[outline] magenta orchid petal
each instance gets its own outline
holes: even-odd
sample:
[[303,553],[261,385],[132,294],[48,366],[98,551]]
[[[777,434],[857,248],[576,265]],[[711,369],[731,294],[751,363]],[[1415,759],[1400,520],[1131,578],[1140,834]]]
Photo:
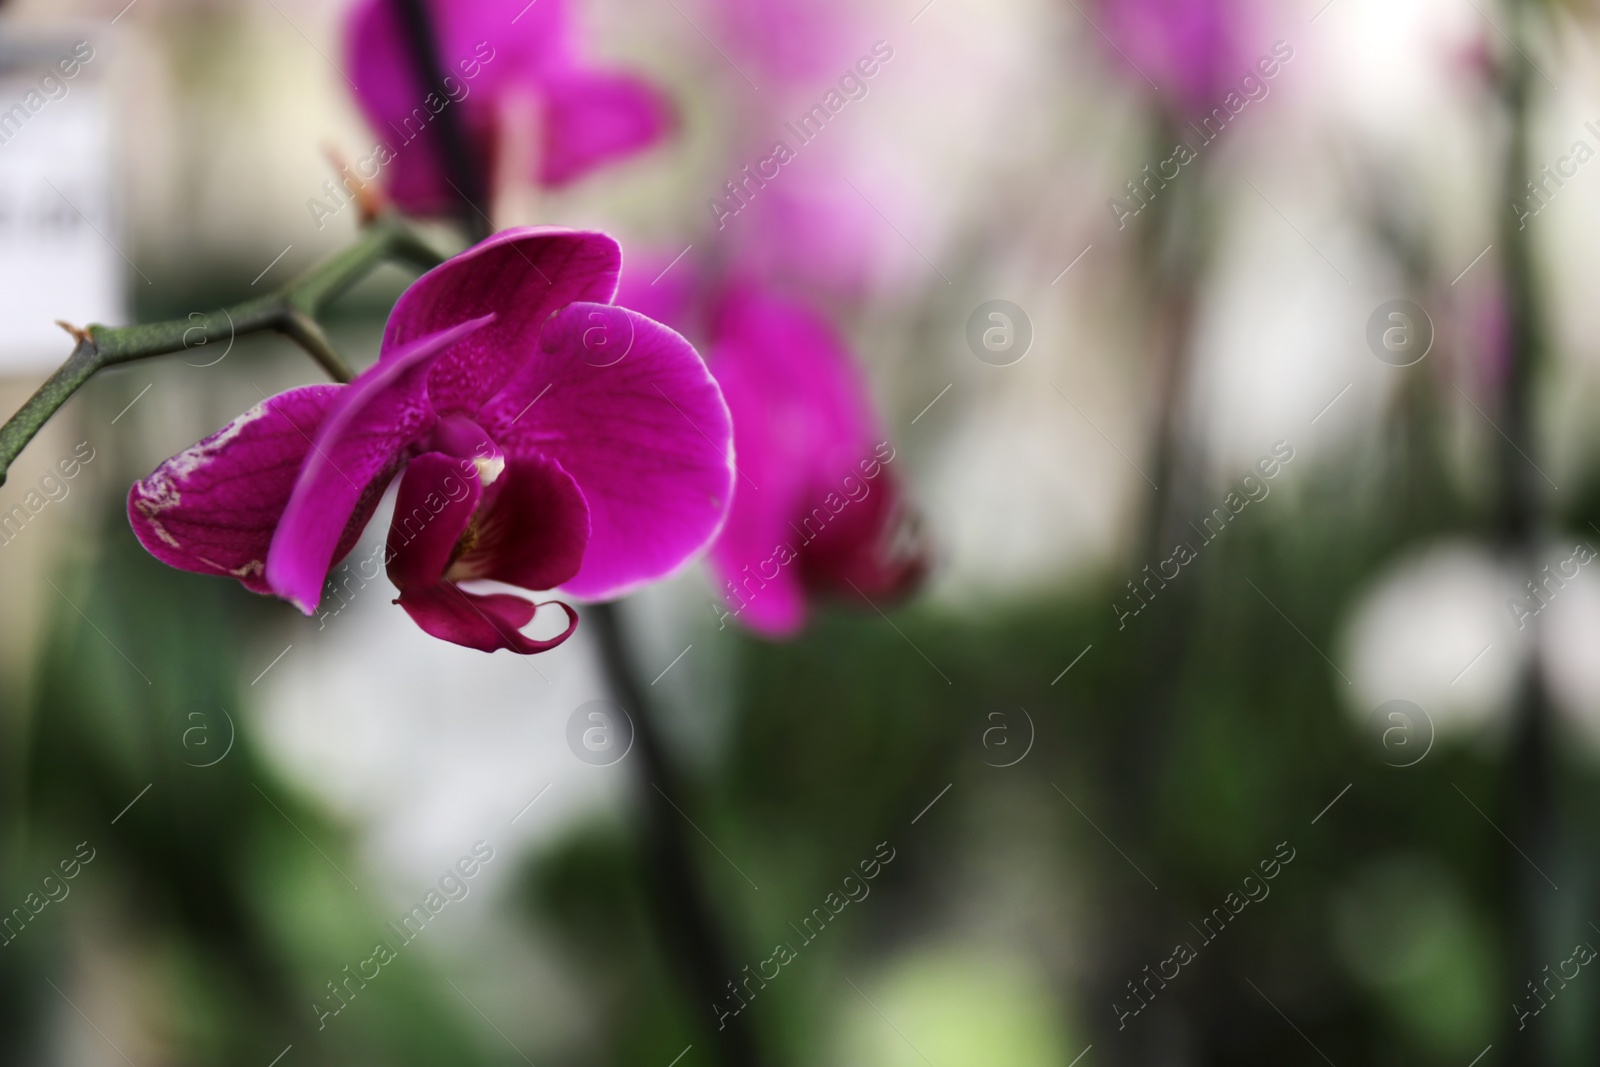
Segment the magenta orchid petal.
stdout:
[[575,69],[550,77],[545,84],[545,106],[542,114],[544,139],[540,180],[547,186],[560,186],[574,181],[604,163],[633,154],[661,140],[675,124],[671,107],[663,96],[644,80],[625,74],[598,73]]
[[852,51],[862,31],[859,22],[860,5],[844,0],[718,0],[711,7],[721,23],[721,35],[742,64],[749,58],[764,75],[762,85],[772,81],[808,90],[849,68],[858,56]]
[[429,396],[437,412],[474,412],[506,384],[514,370],[533,357],[540,328],[555,311],[576,301],[609,302],[615,294],[622,256],[614,239],[599,233],[541,227],[507,230],[493,236],[425,274],[402,295],[391,314],[384,336],[382,360],[389,360],[419,338],[477,316],[493,314],[495,322],[454,344],[431,370],[428,386]]
[[413,458],[401,478],[386,544],[387,572],[391,581],[402,593],[439,584],[449,567],[462,534],[467,530],[484,492],[481,482],[472,461],[432,451]]
[[539,178],[552,185],[567,182],[603,164],[639,150],[662,138],[671,124],[660,96],[632,76],[607,74],[588,69],[579,57],[567,5],[560,0],[473,0],[430,0],[426,3],[438,43],[438,55],[448,100],[434,96],[417,75],[394,0],[360,0],[350,12],[345,33],[346,62],[361,110],[388,150],[380,155],[389,192],[404,209],[414,213],[447,213],[459,206],[461,193],[451,186],[439,162],[443,147],[435,116],[446,107],[458,109],[467,149],[482,174],[490,172],[495,158],[499,105],[514,97],[532,99],[543,113],[544,143]]
[[532,590],[554,589],[573,578],[580,570],[590,533],[589,508],[576,481],[553,459],[531,453],[510,457],[500,478],[488,489],[485,505],[471,541],[449,569],[450,580],[489,579]]
[[[470,110],[483,110],[480,99],[512,85],[536,85],[545,73],[570,65],[575,51],[565,0],[472,0],[430,0],[424,5],[431,17],[442,72],[453,80],[451,105]],[[347,67],[356,90],[357,101],[377,131],[388,132],[424,104],[429,91],[415,72],[415,64],[405,38],[395,0],[357,0],[347,16],[344,39]],[[407,144],[402,150],[427,151],[427,146]]]
[[486,315],[413,342],[357,377],[342,393],[315,437],[272,542],[267,559],[266,580],[273,591],[312,615],[320,601],[322,587],[351,518],[377,499],[412,448],[432,429],[438,417],[426,394],[429,373],[436,361],[456,343],[493,320]]
[[781,637],[798,629],[805,619],[805,593],[835,593],[854,598],[901,595],[922,577],[926,562],[920,544],[901,537],[907,517],[893,476],[884,466],[894,458],[870,407],[867,390],[843,344],[824,321],[809,310],[744,286],[727,296],[716,325],[711,364],[733,416],[741,475],[725,531],[712,550],[712,561],[734,614],[759,632]]
[[615,306],[577,303],[565,308],[546,323],[536,352],[480,414],[481,423],[511,457],[541,455],[554,459],[575,479],[589,508],[590,535],[580,571],[561,588],[572,595],[595,599],[614,597],[677,569],[717,534],[727,510],[733,480],[731,419],[718,387],[695,350],[680,335],[639,314]]
[[232,575],[256,593],[271,593],[263,572],[274,532],[287,505],[304,459],[328,411],[337,403],[341,386],[317,385],[291,390],[266,400],[194,446],[166,461],[147,477],[133,484],[128,497],[128,515],[137,538],[152,555],[173,567],[202,573]]
[[[570,606],[559,602],[536,604],[513,595],[470,593],[449,582],[404,593],[397,602],[424,631],[442,640],[486,652],[508,649],[521,654],[531,654],[546,651],[563,643],[576,630],[578,615]],[[560,607],[567,617],[568,625],[562,633],[554,638],[540,640],[525,637],[519,631],[535,618],[537,609],[551,604]]]
[[[774,638],[791,635],[802,627],[807,616],[806,601],[798,570],[780,547],[794,553],[804,534],[793,524],[801,518],[807,495],[809,472],[766,434],[761,415],[735,415],[735,435],[740,477],[735,481],[733,502],[726,524],[711,551],[712,570],[724,581],[723,595],[739,610],[738,620]],[[718,379],[731,412],[760,413],[767,401],[760,383],[741,367],[739,357],[720,350],[717,362]]]
[[804,583],[814,591],[834,594],[842,598],[897,599],[909,593],[926,576],[928,557],[917,535],[916,522],[905,505],[896,478],[884,472],[873,486],[872,480],[859,475],[855,483],[869,487],[859,498],[846,497],[850,501],[806,544],[800,561]]
[[1249,70],[1250,59],[1243,45],[1257,23],[1252,0],[1102,0],[1106,41],[1117,51],[1107,61],[1125,69],[1130,83],[1158,85],[1160,93],[1182,113],[1202,113],[1224,105],[1224,97]]
[[731,523],[712,551],[712,568],[723,580],[722,594],[740,623],[770,638],[789,638],[802,630],[809,615],[807,590],[798,567],[791,562],[786,565],[779,545],[795,545],[799,540],[787,524],[773,536],[763,536],[748,526],[735,530]]
[[[802,157],[785,168],[785,177],[738,212],[739,228],[730,234],[736,245],[735,257],[743,269],[768,285],[826,294],[837,301],[854,301],[876,288],[903,285],[916,277],[923,262],[901,247],[884,245],[872,223],[883,226],[863,194],[880,204],[891,197],[914,204],[908,188],[896,186],[857,189],[839,174],[840,161],[828,155],[840,153],[836,145]],[[724,205],[739,206],[724,197]]]
[[[459,195],[452,190],[439,163],[441,148],[432,110],[428,106],[429,92],[414,72],[394,0],[360,0],[350,9],[345,30],[345,69],[355,89],[356,103],[388,152],[380,154],[385,185],[391,197],[405,210],[421,214],[445,213],[459,202]],[[472,122],[478,109],[468,96],[463,103],[463,122]],[[453,66],[451,46],[441,48],[441,62]],[[487,147],[488,139],[475,139],[474,143]]]
[[[746,286],[735,287],[722,302],[715,328],[711,367],[736,413],[736,438],[743,470],[758,467],[804,471],[804,481],[824,480],[823,493],[834,487],[826,483],[843,477],[882,440],[865,384],[842,340],[821,317],[801,306]],[[802,484],[801,491],[820,487]]]

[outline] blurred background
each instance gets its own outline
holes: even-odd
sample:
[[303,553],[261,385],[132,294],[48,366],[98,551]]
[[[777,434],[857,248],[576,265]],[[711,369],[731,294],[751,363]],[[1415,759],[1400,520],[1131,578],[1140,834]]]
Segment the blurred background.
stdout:
[[[1583,1064],[1600,1055],[1600,818],[1600,436],[1592,419],[1600,372],[1600,26],[1589,0],[569,0],[574,35],[592,62],[646,78],[671,102],[671,134],[576,183],[508,199],[495,221],[601,228],[620,239],[629,270],[671,288],[733,261],[824,315],[858,357],[936,563],[919,594],[894,608],[825,604],[798,638],[771,642],[720,616],[715,581],[699,566],[624,603],[630,652],[679,784],[667,810],[630,753],[600,762],[568,740],[581,708],[617,697],[588,628],[548,655],[485,655],[427,638],[376,588],[322,619],[147,557],[122,511],[129,484],[268,394],[321,378],[305,355],[272,335],[219,341],[98,375],[25,450],[0,493],[0,589],[0,912],[0,1063],[721,1065],[725,1017],[737,1014],[764,1065]],[[325,184],[374,145],[345,75],[344,3],[324,0],[14,0],[0,11],[0,398],[9,415],[71,350],[52,320],[114,324],[203,316],[283,282],[354,241],[359,222]],[[675,918],[652,903],[650,826],[675,819],[731,965],[726,999],[710,1004],[675,960]],[[325,325],[352,363],[375,359],[386,312],[414,273],[386,266],[337,303]],[[374,945],[431,892],[449,903],[369,981]],[[740,200],[729,189],[781,139],[795,149],[777,177]],[[814,139],[789,132],[819,104],[832,116]]]

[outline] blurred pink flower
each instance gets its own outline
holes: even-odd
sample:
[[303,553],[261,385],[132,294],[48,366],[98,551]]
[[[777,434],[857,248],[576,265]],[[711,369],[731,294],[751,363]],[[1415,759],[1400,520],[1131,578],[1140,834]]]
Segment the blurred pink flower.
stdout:
[[537,110],[540,135],[536,180],[547,187],[569,183],[603,164],[632,154],[660,141],[672,125],[671,109],[661,94],[639,77],[590,69],[579,57],[565,0],[428,0],[448,99],[439,99],[419,77],[404,35],[396,0],[358,0],[348,17],[345,39],[346,60],[362,112],[381,137],[395,138],[378,158],[389,174],[386,188],[404,210],[422,214],[447,212],[460,202],[440,162],[443,157],[436,116],[447,107],[460,109],[458,118],[480,173],[492,174],[505,123],[520,105],[531,103]]
[[913,279],[920,264],[904,263],[894,235],[866,201],[841,176],[823,167],[797,168],[793,174],[784,174],[787,183],[767,190],[736,218],[729,221],[726,230],[741,268],[775,286],[797,286],[839,301],[853,300],[889,282]]
[[1112,63],[1127,63],[1138,69],[1127,72],[1141,84],[1154,83],[1160,93],[1185,115],[1219,106],[1222,99],[1248,70],[1251,59],[1245,43],[1255,28],[1255,16],[1248,0],[1102,0],[1100,26],[1123,56]]
[[693,348],[677,334],[640,314],[614,306],[621,251],[603,234],[542,228],[505,231],[427,273],[403,294],[390,317],[378,362],[348,385],[307,386],[274,396],[133,485],[128,500],[129,519],[146,550],[172,566],[207,574],[231,575],[256,592],[276,594],[315,613],[329,569],[355,545],[394,476],[401,477],[384,559],[403,608],[431,636],[485,651],[539,652],[562,642],[576,626],[576,613],[566,604],[567,630],[549,641],[521,635],[539,606],[516,595],[467,593],[457,582],[484,580],[596,599],[616,596],[676,569],[718,533],[732,492],[730,417],[720,391]]
[[773,637],[791,635],[805,624],[809,602],[819,596],[895,599],[911,592],[927,571],[927,557],[889,465],[896,456],[873,412],[867,390],[848,351],[829,325],[812,311],[747,285],[736,285],[720,298],[712,319],[709,361],[733,416],[738,475],[726,528],[712,549],[711,560],[732,615],[759,632]]
[[848,64],[856,9],[838,0],[716,0],[723,38],[742,67],[748,59],[763,82],[779,81],[794,84],[838,77],[838,69]]

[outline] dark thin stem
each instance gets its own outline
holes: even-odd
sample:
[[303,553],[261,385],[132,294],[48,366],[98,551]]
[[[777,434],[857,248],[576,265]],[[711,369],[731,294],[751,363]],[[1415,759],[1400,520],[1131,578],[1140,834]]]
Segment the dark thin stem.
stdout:
[[[1509,846],[1501,850],[1511,929],[1508,986],[1514,1004],[1523,996],[1523,983],[1535,977],[1542,965],[1553,891],[1533,865],[1550,870],[1558,833],[1554,782],[1556,763],[1551,745],[1550,708],[1537,653],[1529,657],[1514,705],[1504,804],[1509,835],[1528,856]],[[1497,457],[1499,496],[1497,532],[1520,565],[1532,574],[1536,568],[1541,532],[1546,524],[1543,481],[1526,457],[1538,453],[1533,437],[1535,389],[1546,346],[1537,301],[1534,256],[1528,231],[1502,210],[1499,242],[1504,251],[1503,270],[1509,330],[1510,366],[1499,416],[1505,432]],[[1520,46],[1508,62],[1503,98],[1511,119],[1503,179],[1508,202],[1515,201],[1530,168],[1528,145],[1533,69]],[[1534,1024],[1508,1031],[1509,1062],[1536,1067],[1552,1062],[1548,1028]],[[1525,39],[1531,4],[1525,1],[1509,5],[1512,39]]]
[[744,1014],[728,1015],[717,1028],[709,1024],[721,1014],[717,1006],[734,1007],[725,985],[737,978],[731,954],[714,919],[714,908],[689,848],[683,817],[666,799],[683,808],[686,799],[654,724],[654,711],[631,666],[616,606],[604,603],[587,608],[585,615],[599,642],[603,661],[614,691],[632,719],[641,777],[645,818],[645,848],[650,869],[652,906],[666,947],[691,986],[691,1016],[699,1018],[721,1067],[755,1067],[761,1062]]
[[441,102],[441,107],[433,117],[433,127],[437,129],[440,142],[439,160],[442,164],[447,178],[462,201],[461,222],[475,242],[488,236],[489,226],[483,206],[486,191],[481,170],[477,165],[445,83],[445,72],[435,44],[438,40],[432,18],[424,0],[392,0],[397,6],[406,43],[414,67],[429,92]]
[[317,321],[308,314],[292,309],[278,326],[279,331],[298,344],[319,363],[335,382],[349,382],[355,375],[337,352]]
[[376,219],[357,243],[277,291],[239,303],[197,325],[192,317],[116,328],[94,325],[74,333],[79,340],[68,359],[0,430],[0,485],[4,484],[6,473],[25,446],[81,386],[103,368],[177,352],[244,334],[278,331],[304,348],[336,381],[349,381],[353,374],[315,321],[319,312],[384,261],[401,260],[426,269],[443,260],[400,216],[390,214]]
[[[1195,289],[1206,245],[1203,173],[1163,190],[1140,221],[1139,261],[1148,280],[1156,401],[1150,431],[1147,469],[1153,479],[1135,543],[1135,571],[1172,554],[1174,544],[1194,541],[1189,524],[1204,466],[1204,443],[1186,415],[1192,389]],[[1139,671],[1116,738],[1119,832],[1151,849],[1159,848],[1161,834],[1160,783],[1173,759],[1185,664],[1197,622],[1198,591],[1191,580],[1164,590],[1135,623],[1141,662],[1160,664],[1160,669]],[[1120,944],[1102,980],[1107,1000],[1126,996],[1118,982],[1124,970],[1137,971],[1140,962],[1160,953],[1153,931],[1183,925],[1166,900],[1136,894],[1123,902]],[[1107,1026],[1107,1050],[1112,1064],[1143,1064],[1162,1059],[1164,1035],[1150,1027],[1109,1040],[1117,1030]],[[1193,1025],[1190,1002],[1185,993],[1174,992],[1166,1008],[1177,1027]],[[1153,132],[1153,144],[1167,147],[1180,138],[1181,125],[1166,115]]]
[[[1177,542],[1189,543],[1196,486],[1202,480],[1205,447],[1186,416],[1192,385],[1196,278],[1200,272],[1206,221],[1202,190],[1192,182],[1167,191],[1153,204],[1153,216],[1141,237],[1141,259],[1152,282],[1157,401],[1152,428],[1151,471],[1157,486],[1149,493],[1133,566],[1140,568],[1170,554]],[[1130,724],[1127,770],[1131,810],[1141,833],[1155,835],[1157,780],[1171,753],[1168,743],[1181,677],[1181,666],[1188,647],[1197,600],[1192,583],[1183,583],[1163,598],[1141,635],[1151,661],[1167,664],[1170,669],[1145,674]],[[1180,136],[1174,120],[1164,119],[1156,134],[1156,144],[1169,145]]]

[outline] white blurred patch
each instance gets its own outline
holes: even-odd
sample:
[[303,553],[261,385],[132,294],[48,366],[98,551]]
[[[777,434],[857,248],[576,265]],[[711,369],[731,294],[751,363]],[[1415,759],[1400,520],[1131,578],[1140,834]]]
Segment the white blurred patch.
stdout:
[[[1210,442],[1213,468],[1223,475],[1259,450],[1261,441],[1285,438],[1318,457],[1368,430],[1404,375],[1430,374],[1452,353],[1441,346],[1420,369],[1405,371],[1380,364],[1365,342],[1367,319],[1380,304],[1400,296],[1422,300],[1438,327],[1466,314],[1462,306],[1484,303],[1475,286],[1496,268],[1490,253],[1454,288],[1447,285],[1494,241],[1494,219],[1486,209],[1495,190],[1498,143],[1483,114],[1492,104],[1474,57],[1496,33],[1471,5],[1435,0],[1398,5],[1379,0],[1336,0],[1311,22],[1286,21],[1277,31],[1296,50],[1267,97],[1212,149],[1216,198],[1232,224],[1219,245],[1196,332],[1197,368],[1194,411]],[[1372,227],[1382,218],[1399,224],[1425,241],[1439,291],[1414,294]]]
[[[1600,647],[1600,560],[1581,567],[1578,575],[1559,589],[1539,616],[1541,662],[1553,702],[1586,740],[1600,748],[1600,655],[1596,654]],[[1570,547],[1560,558],[1568,558]]]
[[1202,294],[1206,299],[1193,338],[1197,371],[1192,408],[1211,445],[1212,474],[1232,479],[1273,441],[1283,439],[1317,457],[1368,427],[1400,379],[1401,370],[1382,364],[1366,347],[1362,331],[1383,287],[1352,288],[1340,274],[1371,281],[1381,264],[1375,250],[1348,228],[1316,229],[1315,247],[1294,229],[1311,227],[1315,212],[1326,212],[1326,201],[1275,183],[1257,192],[1245,186],[1232,197],[1234,228],[1218,253],[1216,270]]
[[1031,318],[1037,335],[1031,352],[1014,367],[987,367],[968,352],[949,396],[939,402],[961,407],[961,421],[945,430],[919,494],[940,554],[933,594],[949,604],[1037,594],[1043,585],[1104,564],[1114,553],[1122,523],[1137,509],[1150,487],[1138,469],[1151,470],[1136,384],[1121,377],[1110,359],[1080,356],[1074,349],[1094,342],[1059,306],[1040,299]]
[[1337,82],[1337,91],[1321,96],[1318,108],[1360,126],[1367,135],[1417,147],[1429,119],[1460,103],[1451,79],[1466,72],[1469,52],[1487,39],[1500,46],[1498,34],[1475,6],[1450,0],[1415,0],[1401,5],[1381,0],[1336,0],[1300,37],[1318,68],[1318,78]]
[[[359,828],[366,866],[377,872],[396,905],[406,903],[474,842],[486,839],[500,856],[484,868],[483,883],[503,883],[517,867],[514,856],[554,837],[572,820],[622,798],[635,771],[628,759],[612,767],[591,767],[572,756],[566,741],[567,718],[583,702],[609,696],[582,628],[564,645],[535,657],[476,652],[429,637],[392,600],[397,593],[382,576],[359,589],[352,579],[345,608],[325,619],[306,619],[285,635],[294,646],[255,687],[260,738],[287,778]],[[351,559],[365,559],[388,522],[382,511]],[[339,609],[339,601],[328,595],[324,610]],[[263,649],[264,664],[277,650]]]
[[1481,546],[1460,542],[1440,542],[1399,560],[1358,599],[1341,640],[1353,687],[1351,711],[1363,722],[1376,706],[1393,699],[1412,700],[1428,714],[1441,735],[1470,733],[1483,727],[1508,705],[1527,650],[1526,631],[1520,631],[1506,602],[1518,599],[1520,581]]
[[1055,41],[1039,27],[1051,25],[1052,0],[937,0],[911,23],[878,4],[877,31],[895,50],[895,58],[876,79],[870,108],[862,106],[861,122],[851,125],[845,152],[854,157],[842,170],[886,219],[879,234],[889,278],[896,266],[932,287],[958,267],[963,226],[973,210],[984,207],[1008,174],[1030,161],[1039,147],[1052,145],[1052,108],[1018,106],[1018,100],[1035,100],[1055,90],[1052,73],[1060,60]]

